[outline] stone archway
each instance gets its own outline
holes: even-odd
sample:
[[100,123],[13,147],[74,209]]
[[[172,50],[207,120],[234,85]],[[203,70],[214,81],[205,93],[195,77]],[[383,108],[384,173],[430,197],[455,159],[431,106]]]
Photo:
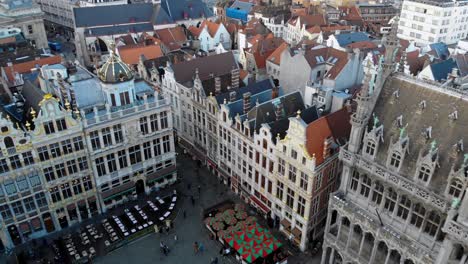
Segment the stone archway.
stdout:
[[362,248],[360,254],[360,256],[367,260],[371,260],[370,259],[372,252],[373,247],[375,242],[375,239],[372,233],[365,233]]
[[389,259],[388,264],[400,264],[401,257],[400,253],[396,250],[392,250],[390,253],[390,255]]

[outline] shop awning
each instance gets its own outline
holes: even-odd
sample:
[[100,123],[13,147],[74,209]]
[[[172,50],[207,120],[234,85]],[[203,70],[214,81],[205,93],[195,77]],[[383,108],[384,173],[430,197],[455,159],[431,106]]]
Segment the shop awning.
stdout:
[[135,187],[133,182],[128,182],[114,188],[108,191],[103,192],[102,195],[103,199],[106,200],[107,200],[129,190],[130,189],[134,189]]
[[262,210],[265,214],[271,211],[270,210],[270,209],[259,200],[259,199],[252,195],[251,197],[250,195],[250,199]]
[[173,165],[155,172],[151,174],[146,177],[148,183],[155,181],[175,172],[176,171],[176,167],[177,166]]
[[300,240],[302,235],[302,234],[301,230],[296,227],[291,231],[294,236]]
[[286,218],[283,218],[280,222],[280,223],[283,227],[288,228],[292,225],[291,224]]

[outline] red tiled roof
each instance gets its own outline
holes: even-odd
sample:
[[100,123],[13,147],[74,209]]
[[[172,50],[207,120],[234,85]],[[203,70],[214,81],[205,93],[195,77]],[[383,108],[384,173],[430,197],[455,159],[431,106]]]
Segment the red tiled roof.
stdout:
[[378,47],[376,44],[370,41],[360,41],[362,42],[357,42],[349,44],[345,47],[347,47],[351,49],[356,49],[354,48],[361,49],[374,49]]
[[335,142],[339,139],[348,138],[351,128],[350,121],[349,123],[350,114],[346,108],[337,111],[326,116],[320,118],[308,124],[306,131],[306,148],[310,156],[315,156],[316,161],[316,165],[321,164],[324,160],[324,142],[327,138],[332,137],[335,141]]
[[300,15],[292,17],[288,22],[289,23],[292,25],[295,25],[299,19],[299,21],[301,28],[304,24],[306,27],[315,26],[326,25],[326,21],[324,16],[320,14],[316,15],[306,15],[300,14]]
[[252,54],[253,54],[254,57],[256,62],[257,68],[261,69],[266,67],[266,59],[285,41],[281,38],[279,38],[272,36],[268,35],[264,37],[263,36],[254,43],[253,43],[251,48],[245,50],[245,52]]
[[239,76],[241,80],[243,80],[247,77],[249,73],[245,70],[244,69],[240,69],[239,72]]
[[132,47],[123,46],[118,48],[119,54],[123,62],[124,62],[130,65],[134,65],[138,64],[140,56],[142,55],[147,59],[155,59],[163,56],[164,55],[159,45],[140,45],[136,46],[130,46]]
[[212,22],[208,20],[204,20],[198,28],[194,26],[190,26],[189,29],[189,30],[194,36],[198,37],[203,29],[206,28],[211,37],[214,37],[219,28],[221,24],[222,23],[218,23]]
[[277,65],[280,65],[281,61],[281,55],[283,52],[288,46],[288,44],[284,42],[272,53],[268,56],[267,60]]
[[154,32],[154,36],[161,40],[171,51],[176,50],[181,48],[181,44],[186,42],[187,40],[184,30],[181,26],[176,26],[178,27],[171,28],[159,29]]
[[10,82],[14,81],[14,72],[16,72],[20,74],[30,73],[32,69],[36,67],[36,65],[42,66],[44,65],[48,65],[57,64],[61,63],[61,56],[59,56],[55,55],[55,56],[48,57],[44,57],[34,60],[27,61],[18,63],[14,63],[14,61],[12,67],[5,66],[3,67],[6,74]]

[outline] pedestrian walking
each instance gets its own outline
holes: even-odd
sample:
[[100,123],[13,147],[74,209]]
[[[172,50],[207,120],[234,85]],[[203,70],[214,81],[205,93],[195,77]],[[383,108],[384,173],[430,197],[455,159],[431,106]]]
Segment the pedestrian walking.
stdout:
[[195,200],[193,196],[191,196],[191,201],[193,207],[195,204]]
[[175,245],[177,243],[178,239],[178,238],[177,234],[174,235],[174,239]]
[[200,242],[199,244],[199,248],[198,249],[201,254],[203,254],[204,248],[203,244]]
[[199,196],[201,193],[201,187],[202,186],[198,185],[198,190]]
[[198,252],[199,250],[199,247],[198,242],[195,241],[193,245],[194,251],[195,256]]

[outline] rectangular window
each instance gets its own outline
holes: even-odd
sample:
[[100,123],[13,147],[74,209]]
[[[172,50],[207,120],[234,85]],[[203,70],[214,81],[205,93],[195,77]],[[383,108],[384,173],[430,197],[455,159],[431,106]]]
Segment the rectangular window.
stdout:
[[117,106],[116,101],[115,94],[112,93],[110,94],[111,98],[111,104],[113,107]]
[[1,159],[0,162],[0,173],[8,172],[9,171],[9,167],[8,167],[6,159]]
[[130,161],[131,165],[133,165],[142,161],[140,145],[137,145],[129,148],[129,153]]
[[93,131],[88,135],[90,135],[91,145],[93,150],[97,150],[101,148],[100,140],[98,131]]
[[161,142],[160,138],[156,138],[158,139],[153,140],[153,144],[154,152],[155,156],[157,156],[161,155],[161,149],[160,142]]
[[285,174],[285,161],[283,159],[279,158],[278,159],[278,174],[284,176]]
[[79,137],[74,137],[73,140],[74,147],[75,151],[79,151],[83,149],[84,148],[83,141],[81,136],[77,136]]
[[298,197],[298,204],[297,211],[300,216],[303,217],[305,216],[305,206],[306,200],[302,197]]
[[22,153],[23,161],[25,166],[31,165],[34,164],[34,160],[32,154],[33,153],[29,151],[27,152]]
[[0,213],[1,217],[5,220],[10,219],[12,217],[12,213],[9,206],[7,205],[0,205]]
[[28,31],[29,34],[33,34],[33,26],[32,25],[28,25],[27,27]]
[[279,200],[283,200],[283,195],[284,185],[283,183],[278,181],[277,184],[277,193],[276,195]]
[[391,189],[389,189],[387,194],[385,198],[385,202],[384,207],[387,211],[392,212],[393,212],[395,205],[397,197],[397,193]]
[[91,190],[93,188],[91,180],[89,176],[85,176],[87,177],[83,177],[83,184],[85,191]]
[[54,133],[55,133],[54,123],[52,122],[47,122],[43,124],[45,132],[48,135]]
[[316,196],[312,201],[312,209],[311,207],[312,213],[313,215],[317,214],[319,210],[319,203],[320,199],[319,201],[320,196]]
[[37,194],[36,193],[35,198],[36,202],[39,208],[46,206],[47,206],[47,200],[44,193],[42,192]]
[[114,125],[113,128],[114,134],[114,138],[116,142],[115,143],[117,144],[123,142],[123,135],[122,128],[120,124],[116,125]]
[[109,173],[111,173],[115,171],[117,171],[117,165],[114,152],[110,154],[106,156],[108,168],[109,169]]
[[72,195],[71,187],[70,187],[69,183],[64,183],[66,184],[61,185],[62,193],[64,199],[70,198]]
[[380,205],[381,201],[382,201],[383,193],[384,188],[383,185],[378,182],[377,182],[373,190],[372,197],[372,202],[376,203],[376,204]]
[[96,167],[97,172],[98,176],[102,176],[106,174],[106,170],[104,162],[104,158],[102,157],[100,157],[95,159]]
[[291,182],[295,183],[296,181],[296,174],[297,170],[296,167],[295,167],[290,164],[289,166],[289,170],[288,177]]
[[62,148],[62,152],[63,150],[64,155],[72,153],[73,150],[71,140],[66,140],[61,142]]
[[293,190],[289,188],[287,188],[286,205],[291,208],[293,208],[294,202],[294,196],[295,194]]
[[163,153],[166,153],[171,151],[170,144],[169,136],[163,136],[162,141],[163,139]]
[[148,118],[146,117],[141,117],[139,121],[140,127],[140,131],[141,131],[143,135],[148,134],[149,130],[148,132]]
[[77,195],[81,194],[83,191],[81,184],[81,183],[80,179],[77,179],[72,181],[72,186],[74,194]]
[[124,92],[119,94],[120,96],[120,101],[121,105],[126,105],[131,103],[130,99],[129,94],[128,92]]
[[151,159],[152,157],[151,146],[151,142],[145,142],[143,145],[144,159],[147,160]]
[[50,159],[48,150],[46,146],[42,146],[44,147],[39,147],[38,150],[39,157],[41,161],[45,161]]
[[30,185],[33,187],[38,186],[42,183],[41,182],[39,175],[35,174],[34,175],[30,175],[29,178]]
[[126,154],[126,150],[120,150],[122,151],[118,151],[118,158],[119,164],[119,168],[122,169],[128,166],[127,158]]
[[301,172],[300,182],[300,186],[303,190],[307,191],[308,183],[308,176],[303,172]]
[[20,215],[25,213],[24,208],[21,202],[22,201],[16,201],[11,204],[13,211],[15,215]]
[[55,158],[61,156],[61,152],[60,147],[58,143],[54,143],[50,145],[50,151],[53,158]]
[[168,128],[168,124],[167,111],[166,113],[165,111],[160,113],[161,129],[165,129]]
[[61,201],[62,199],[60,195],[60,191],[59,191],[58,187],[56,187],[49,189],[49,190],[52,200],[52,202],[55,203]]
[[47,167],[43,169],[44,176],[47,182],[49,182],[55,180],[55,176],[54,169],[51,167]]
[[158,115],[156,114],[152,114],[154,115],[150,115],[150,123],[151,131],[154,132],[158,131]]
[[19,191],[24,191],[28,189],[29,187],[27,180],[25,176],[21,176],[16,179],[17,183],[17,184]]
[[108,146],[112,145],[111,131],[110,128],[105,128],[101,130],[103,141],[103,143],[104,147],[108,147]]
[[78,163],[78,164],[80,171],[87,170],[88,168],[88,163],[86,157],[81,157],[77,159]]
[[350,189],[354,191],[357,191],[359,184],[359,180],[360,176],[358,172],[356,171],[354,171],[351,181]]
[[56,120],[56,123],[58,131],[63,131],[67,129],[66,123],[65,119],[58,119],[60,120]]
[[76,161],[74,160],[70,160],[66,162],[68,173],[68,175],[72,175],[78,172],[77,166],[76,165]]
[[67,174],[66,172],[64,163],[60,163],[60,164],[55,165],[55,168],[56,174],[58,178],[61,178],[68,175]]
[[10,157],[10,164],[13,170],[16,169],[21,168],[22,166],[19,156],[20,155],[15,155]]
[[297,152],[295,150],[291,150],[291,156],[293,159],[297,159]]

